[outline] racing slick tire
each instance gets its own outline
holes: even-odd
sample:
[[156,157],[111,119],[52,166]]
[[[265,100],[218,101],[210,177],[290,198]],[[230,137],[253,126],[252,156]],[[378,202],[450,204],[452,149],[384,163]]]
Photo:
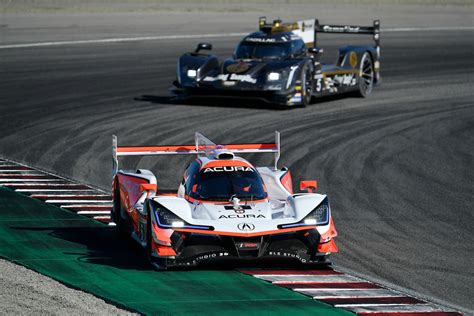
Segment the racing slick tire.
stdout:
[[313,94],[313,79],[312,81],[313,76],[311,67],[307,64],[303,66],[301,80],[301,87],[302,101],[301,106],[304,107],[311,104],[311,102]]
[[122,235],[127,237],[130,236],[131,228],[131,226],[129,222],[123,218],[122,213],[122,208],[120,194],[119,184],[117,183],[116,189],[114,196],[112,212],[111,211],[113,221],[115,222],[117,231]]
[[162,270],[167,270],[170,266],[170,260],[166,258],[158,258],[152,255],[152,234],[151,213],[149,209],[148,208],[147,215],[146,238],[146,255],[149,262],[155,270],[164,271]]
[[369,52],[365,52],[362,56],[360,64],[360,76],[359,80],[358,91],[356,92],[357,96],[365,98],[369,96],[372,90],[374,83],[374,73],[373,62]]
[[121,215],[121,200],[120,195],[119,184],[117,183],[114,196],[112,212],[112,218],[116,225],[116,229],[122,234],[125,235],[125,227],[123,219]]

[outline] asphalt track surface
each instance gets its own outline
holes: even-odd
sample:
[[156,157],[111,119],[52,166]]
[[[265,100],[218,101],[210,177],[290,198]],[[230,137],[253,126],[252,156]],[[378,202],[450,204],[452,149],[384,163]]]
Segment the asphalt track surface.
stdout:
[[[192,143],[194,131],[199,131],[220,143],[271,141],[274,130],[282,132],[282,157],[279,163],[290,167],[296,184],[299,179],[317,178],[321,192],[327,193],[331,199],[333,214],[339,233],[338,243],[341,252],[333,259],[338,266],[367,277],[471,313],[474,309],[474,269],[472,263],[474,248],[473,224],[474,186],[474,93],[472,88],[474,64],[472,31],[438,31],[434,32],[394,32],[383,35],[382,58],[383,83],[368,100],[351,97],[325,99],[306,108],[282,111],[246,102],[233,104],[223,101],[172,104],[167,97],[170,84],[174,79],[176,58],[183,52],[193,49],[195,43],[185,40],[175,40],[1,50],[0,142],[1,154],[107,189],[111,181],[111,135],[116,134],[121,145]],[[159,187],[176,188],[187,158],[167,158],[161,159],[142,159],[139,164],[158,173]],[[236,38],[214,38],[215,54],[226,57],[232,52]],[[329,54],[347,38],[324,39],[324,46]],[[271,157],[248,157],[258,164],[270,164]],[[133,160],[124,165],[132,165],[139,161]]]

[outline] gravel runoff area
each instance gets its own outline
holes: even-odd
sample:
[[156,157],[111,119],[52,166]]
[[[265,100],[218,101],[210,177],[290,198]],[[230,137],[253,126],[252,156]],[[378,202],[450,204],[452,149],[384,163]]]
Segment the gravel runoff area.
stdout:
[[69,288],[58,282],[26,268],[4,260],[0,258],[0,301],[1,307],[0,314],[9,315],[37,315],[41,314],[74,315],[96,314],[105,315],[138,315],[120,309],[90,294]]

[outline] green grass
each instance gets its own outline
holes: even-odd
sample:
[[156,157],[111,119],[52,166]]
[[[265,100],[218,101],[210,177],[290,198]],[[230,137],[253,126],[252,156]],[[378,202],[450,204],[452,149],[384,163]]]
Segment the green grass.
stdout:
[[197,315],[302,315],[352,315],[302,295],[230,269],[159,272],[151,269],[142,250],[129,240],[120,238],[114,229],[89,219],[0,187],[0,256],[16,263],[20,264],[75,288],[83,290],[116,304],[145,314],[174,315],[188,314]]

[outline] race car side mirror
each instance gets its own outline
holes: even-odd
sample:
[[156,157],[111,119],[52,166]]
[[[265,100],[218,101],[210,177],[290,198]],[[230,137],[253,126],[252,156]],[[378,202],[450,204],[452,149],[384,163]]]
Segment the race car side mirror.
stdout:
[[312,47],[308,48],[308,53],[316,55],[318,54],[322,54],[324,51],[324,49],[323,48],[315,47]]
[[196,48],[195,53],[197,53],[201,50],[212,50],[212,44],[208,43],[199,43]]
[[308,193],[310,193],[314,192],[312,191],[317,189],[317,181],[315,180],[302,180],[304,181],[300,181],[300,190],[302,191],[306,189],[307,189]]
[[148,183],[144,184],[140,184],[139,191],[140,189],[140,192],[150,191],[154,191],[156,192],[158,188],[157,185],[158,184],[153,184]]

